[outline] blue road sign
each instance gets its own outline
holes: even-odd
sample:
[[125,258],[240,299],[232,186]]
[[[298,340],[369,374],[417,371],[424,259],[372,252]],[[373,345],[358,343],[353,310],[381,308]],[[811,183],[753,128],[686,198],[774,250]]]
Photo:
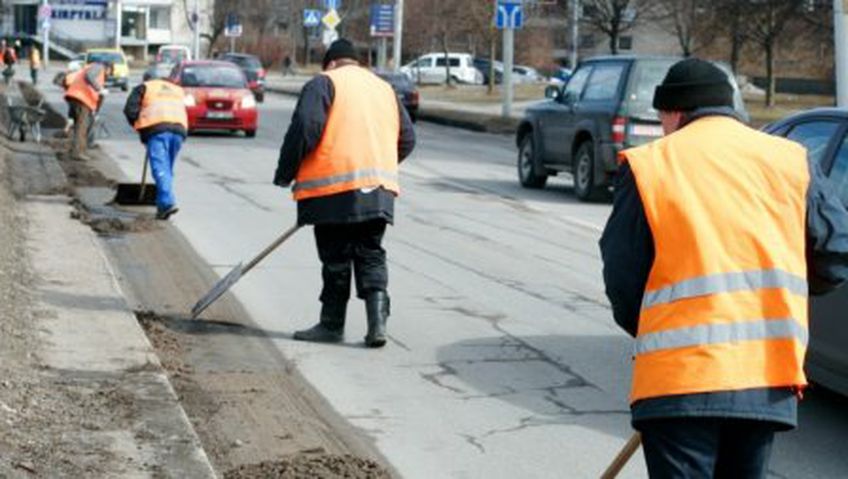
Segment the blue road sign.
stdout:
[[324,4],[325,10],[336,10],[340,9],[341,5],[341,0],[324,0]]
[[323,16],[320,10],[314,9],[305,9],[303,12],[304,16],[303,19],[303,23],[305,27],[316,27],[320,25],[322,16]]
[[371,36],[378,37],[390,37],[394,35],[394,6],[391,4],[371,4],[370,29]]
[[499,0],[496,7],[495,22],[497,29],[520,29],[523,25],[523,13],[520,1],[512,0]]
[[225,27],[228,28],[235,28],[237,24],[238,26],[240,23],[239,16],[235,13],[229,13],[226,18]]

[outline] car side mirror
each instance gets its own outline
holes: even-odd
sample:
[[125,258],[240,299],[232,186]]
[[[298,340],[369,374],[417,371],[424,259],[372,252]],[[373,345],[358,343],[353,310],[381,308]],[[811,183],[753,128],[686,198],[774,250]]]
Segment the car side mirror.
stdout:
[[561,92],[559,88],[555,86],[551,85],[546,88],[544,94],[545,98],[557,101],[561,98]]

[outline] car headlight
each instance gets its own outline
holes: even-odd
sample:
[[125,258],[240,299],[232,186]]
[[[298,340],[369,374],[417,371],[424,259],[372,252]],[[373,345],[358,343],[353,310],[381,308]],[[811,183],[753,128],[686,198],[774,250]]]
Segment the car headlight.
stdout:
[[194,96],[190,94],[184,97],[184,103],[186,107],[195,107],[196,105],[196,101]]
[[243,97],[242,100],[241,104],[241,108],[245,109],[249,109],[257,107],[256,106],[256,102],[254,96],[250,94]]

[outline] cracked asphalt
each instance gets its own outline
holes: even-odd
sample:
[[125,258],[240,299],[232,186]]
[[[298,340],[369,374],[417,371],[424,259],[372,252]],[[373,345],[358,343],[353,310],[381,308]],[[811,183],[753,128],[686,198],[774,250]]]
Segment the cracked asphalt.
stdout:
[[[320,270],[310,229],[303,230],[239,283],[233,291],[254,320],[338,412],[374,444],[400,474],[408,478],[597,477],[631,434],[627,402],[630,362],[630,340],[614,326],[603,291],[597,242],[610,205],[577,203],[567,179],[553,179],[543,191],[524,190],[516,184],[514,139],[419,123],[419,148],[402,166],[402,195],[397,206],[397,224],[386,233],[393,312],[389,322],[390,344],[382,351],[361,348],[365,327],[364,305],[354,300],[349,307],[346,344],[335,347],[289,341],[290,332],[313,324],[319,313]],[[289,193],[271,185],[279,149],[295,100],[270,94],[262,106],[258,138],[209,134],[188,139],[177,168],[176,189],[180,210],[173,222],[200,255],[222,275],[239,262],[250,259],[295,221],[295,208]],[[844,477],[848,472],[848,456],[840,452],[848,437],[847,400],[814,388],[801,408],[801,430],[779,437],[772,463],[773,477]],[[110,127],[113,136],[101,143],[131,179],[140,175],[144,150],[119,113],[124,96],[116,93],[108,98],[104,114],[121,127]],[[645,477],[643,459],[636,456],[621,477]],[[214,306],[203,317],[215,319]]]

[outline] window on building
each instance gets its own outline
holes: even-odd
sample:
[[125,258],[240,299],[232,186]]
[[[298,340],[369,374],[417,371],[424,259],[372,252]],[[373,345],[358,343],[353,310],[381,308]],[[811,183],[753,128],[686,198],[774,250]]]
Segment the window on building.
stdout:
[[151,7],[149,19],[149,24],[151,29],[157,29],[170,30],[171,26],[171,12],[169,7]]
[[619,37],[619,50],[632,50],[633,38],[632,36],[623,36]]

